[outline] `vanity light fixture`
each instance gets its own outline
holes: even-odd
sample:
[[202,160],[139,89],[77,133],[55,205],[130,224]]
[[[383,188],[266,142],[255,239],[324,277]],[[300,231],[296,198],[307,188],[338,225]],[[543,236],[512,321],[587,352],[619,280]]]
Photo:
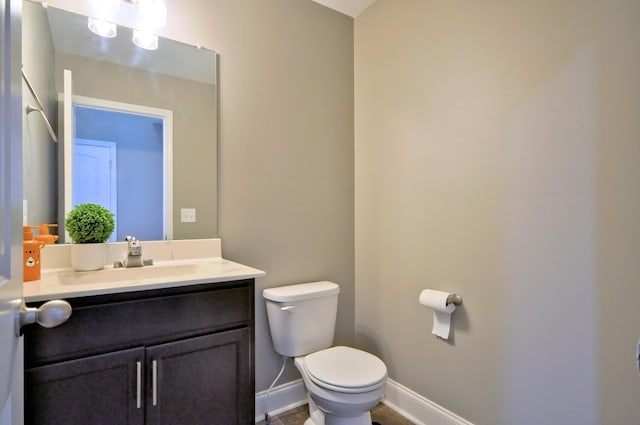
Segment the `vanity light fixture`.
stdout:
[[137,0],[138,8],[138,21],[141,30],[148,30],[166,27],[167,10],[164,0]]
[[147,31],[133,30],[132,41],[135,45],[141,48],[148,50],[157,50],[158,46],[158,36],[151,33]]
[[119,0],[90,0],[89,4],[92,16],[88,18],[88,28],[94,33],[103,37],[112,38],[117,35],[117,26],[110,21],[117,12],[119,8]]
[[117,34],[117,28],[116,24],[111,23],[107,21],[89,17],[88,20],[88,28],[94,33],[100,36],[108,38],[114,38]]
[[133,31],[132,40],[135,45],[146,50],[156,50],[158,47],[158,36],[152,33],[152,30],[166,26],[166,22],[167,12],[164,0],[138,0],[138,29]]
[[125,1],[137,7],[136,23],[133,30],[132,42],[139,47],[148,50],[156,50],[158,47],[158,36],[153,33],[156,29],[163,28],[166,24],[167,12],[165,0],[88,0],[92,16],[88,18],[88,27],[94,33],[103,37],[114,38],[117,33],[117,25],[113,22],[119,9],[120,1]]

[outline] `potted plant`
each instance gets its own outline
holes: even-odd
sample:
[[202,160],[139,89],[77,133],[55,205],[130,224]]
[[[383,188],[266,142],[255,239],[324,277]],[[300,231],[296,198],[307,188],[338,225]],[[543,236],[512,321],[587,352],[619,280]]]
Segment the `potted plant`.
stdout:
[[73,241],[71,249],[71,256],[72,266],[75,270],[82,271],[98,270],[104,268],[106,261],[106,242],[114,231],[115,225],[114,214],[99,204],[85,203],[76,206],[69,212],[65,220],[65,224],[66,230]]

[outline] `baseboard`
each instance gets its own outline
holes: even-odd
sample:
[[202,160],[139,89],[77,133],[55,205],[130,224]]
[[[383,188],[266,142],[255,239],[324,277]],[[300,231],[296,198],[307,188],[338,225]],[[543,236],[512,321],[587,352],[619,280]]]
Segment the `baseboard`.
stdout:
[[[410,389],[388,378],[384,399],[382,402],[417,425],[473,425],[473,424],[441,406],[416,393]],[[298,379],[273,388],[270,393],[268,401],[269,415],[276,415],[302,405],[306,404],[306,394],[302,380]],[[266,390],[256,394],[255,402],[256,424],[264,419]]]
[[[274,387],[271,391],[268,398],[268,409],[270,415],[276,415],[292,409],[307,403],[305,389],[302,380],[299,379]],[[257,423],[264,420],[265,406],[265,401],[267,390],[256,393],[255,402],[255,410],[256,414],[255,421]]]
[[388,379],[383,403],[387,405],[391,408],[417,425],[473,425],[472,423],[464,419],[443,407],[418,394],[406,387],[390,379]]

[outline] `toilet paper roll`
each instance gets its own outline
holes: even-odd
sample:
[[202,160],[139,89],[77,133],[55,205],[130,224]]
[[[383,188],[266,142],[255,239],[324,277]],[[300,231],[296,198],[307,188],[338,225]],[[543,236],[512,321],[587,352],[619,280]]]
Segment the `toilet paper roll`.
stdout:
[[434,310],[434,315],[432,333],[433,334],[444,339],[448,339],[450,334],[451,320],[451,315],[455,309],[455,304],[452,303],[447,305],[447,299],[451,293],[428,289],[424,289],[419,296],[419,303],[424,306],[433,310]]

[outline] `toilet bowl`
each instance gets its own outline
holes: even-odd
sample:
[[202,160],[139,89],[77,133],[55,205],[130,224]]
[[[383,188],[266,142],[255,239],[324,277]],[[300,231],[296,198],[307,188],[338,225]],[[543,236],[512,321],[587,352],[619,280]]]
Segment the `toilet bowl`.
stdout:
[[386,383],[387,373],[386,367],[380,359],[366,352],[348,347],[338,346],[316,352],[308,355],[295,358],[294,363],[303,378],[310,403],[310,410],[311,416],[304,425],[371,425],[370,410],[378,404],[383,397]]
[[371,354],[354,348],[342,346],[331,347],[334,334],[339,288],[335,283],[323,281],[265,289],[262,294],[266,301],[269,326],[274,347],[281,355],[294,358],[294,363],[301,375],[307,392],[310,416],[304,425],[371,425],[370,410],[383,398],[387,376],[387,369],[382,360]]

